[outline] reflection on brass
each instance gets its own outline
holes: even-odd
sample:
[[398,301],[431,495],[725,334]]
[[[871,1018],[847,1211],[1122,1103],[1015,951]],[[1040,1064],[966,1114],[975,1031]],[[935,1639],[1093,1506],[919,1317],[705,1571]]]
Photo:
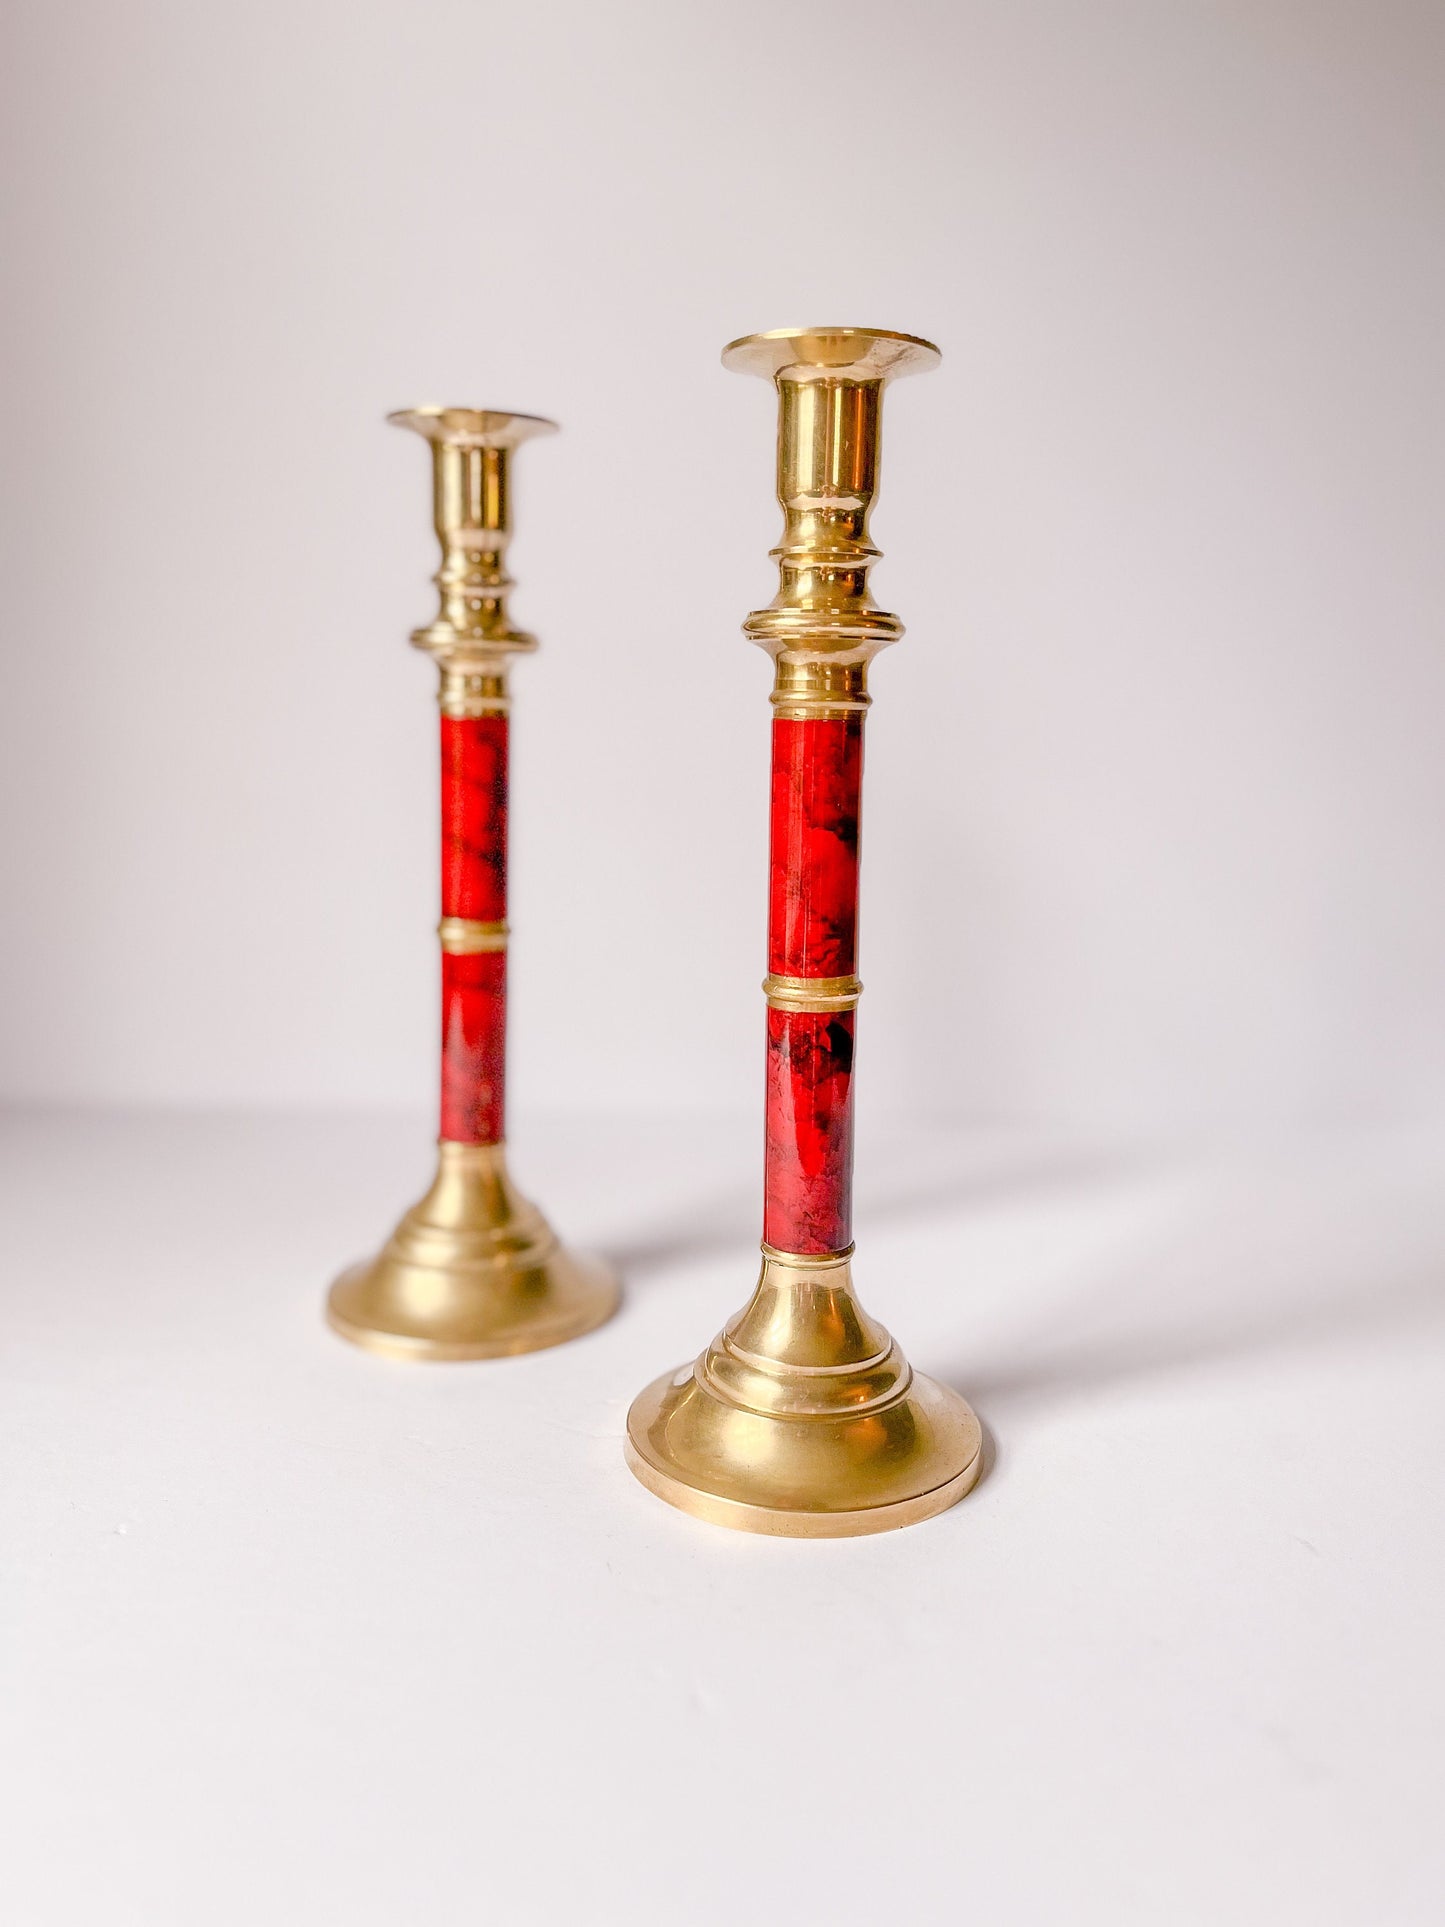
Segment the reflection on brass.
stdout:
[[378,1257],[343,1274],[333,1286],[328,1305],[328,1321],[340,1334],[375,1353],[410,1360],[457,1360],[517,1354],[556,1344],[591,1329],[612,1313],[618,1298],[616,1279],[600,1261],[564,1250],[538,1210],[517,1192],[506,1171],[505,1146],[440,1142],[438,1173],[428,1193],[405,1215]]
[[441,950],[447,954],[465,955],[502,951],[507,948],[509,929],[506,921],[490,922],[445,916],[437,926]]
[[774,655],[776,667],[772,704],[780,715],[799,717],[846,713],[868,707],[867,670],[873,656],[904,633],[899,617],[876,607],[869,589],[868,572],[881,553],[872,543],[867,519],[877,484],[882,395],[886,379],[935,367],[941,358],[936,347],[916,337],[880,330],[834,328],[781,330],[740,339],[723,350],[724,366],[773,379],[779,397],[778,496],[784,512],[784,533],[772,556],[779,566],[780,587],[771,605],[747,617],[743,632]]
[[853,1287],[850,1253],[810,1259],[764,1248],[760,1278],[752,1299],[694,1364],[655,1381],[636,1400],[629,1415],[625,1452],[634,1474],[658,1496],[701,1519],[757,1533],[814,1538],[852,1536],[915,1523],[950,1506],[974,1485],[981,1465],[981,1430],[970,1408],[952,1390],[913,1373],[894,1340],[860,1308]]
[[[495,673],[482,674],[464,660],[460,665],[442,664],[438,693],[438,704],[443,715],[456,720],[476,719],[491,714],[505,714],[511,709],[505,667]],[[432,649],[429,641],[421,646]]]
[[771,973],[763,980],[763,988],[769,1005],[774,1008],[799,1012],[825,1012],[852,1009],[858,1004],[864,986],[856,976],[825,978],[794,977]]
[[[512,626],[506,604],[513,582],[504,565],[510,534],[510,463],[513,450],[526,440],[556,432],[557,424],[541,417],[461,408],[420,407],[391,414],[388,421],[423,434],[432,447],[434,521],[444,560],[434,579],[441,597],[436,620],[412,633],[412,643],[437,658],[443,669],[442,700],[487,702],[494,708],[505,694],[508,658],[537,649],[536,638]],[[475,678],[476,688],[464,691],[464,679]]]

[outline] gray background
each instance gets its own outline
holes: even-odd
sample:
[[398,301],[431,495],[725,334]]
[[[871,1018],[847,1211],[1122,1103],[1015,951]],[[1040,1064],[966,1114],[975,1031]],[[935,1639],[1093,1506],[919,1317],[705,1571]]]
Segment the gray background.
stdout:
[[876,669],[866,816],[863,1093],[871,1114],[1055,1121],[1161,1132],[1435,1107],[1445,1066],[1445,761],[1440,754],[1445,282],[1441,254],[1445,14],[1429,4],[1197,4],[773,6],[399,4],[12,4],[4,24],[3,897],[0,1094],[14,1099],[241,1106],[428,1104],[434,1079],[434,677],[404,641],[434,605],[426,458],[382,413],[424,399],[555,413],[566,434],[520,457],[517,610],[545,645],[516,675],[514,1088],[540,1109],[756,1108],[759,1092],[768,667],[737,626],[770,593],[772,397],[718,367],[723,341],[754,328],[832,319],[928,333],[946,361],[888,401],[877,590],[910,634]]

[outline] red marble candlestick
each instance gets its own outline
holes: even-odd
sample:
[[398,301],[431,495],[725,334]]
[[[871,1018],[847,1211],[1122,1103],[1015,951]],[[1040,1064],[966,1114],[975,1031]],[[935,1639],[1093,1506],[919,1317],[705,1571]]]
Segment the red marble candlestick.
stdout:
[[435,522],[443,550],[438,617],[411,637],[439,666],[441,794],[441,1054],[438,1177],[424,1198],[406,1214],[378,1257],[343,1274],[330,1291],[328,1318],[341,1334],[374,1350],[409,1358],[448,1359],[483,1357],[530,1350],[577,1335],[608,1317],[618,1301],[617,1282],[605,1265],[562,1249],[543,1216],[512,1185],[504,1156],[510,658],[536,648],[535,639],[510,624],[504,561],[510,527],[510,457],[518,443],[555,426],[538,418],[475,410],[424,408],[390,417],[425,436],[432,448]]
[[903,627],[871,600],[867,573],[876,556],[866,521],[875,486],[883,385],[889,377],[934,365],[938,352],[927,342],[882,330],[783,330],[731,344],[724,362],[774,379],[779,397],[778,492],[785,519],[777,598],[748,618],[744,631],[775,658],[767,1000],[766,1167],[762,1271],[753,1298],[691,1366],[656,1379],[635,1401],[628,1417],[627,1460],[643,1483],[674,1506],[714,1522],[757,1532],[815,1537],[874,1532],[929,1517],[962,1497],[980,1473],[981,1429],[958,1394],[913,1372],[890,1336],[861,1310],[852,1281],[851,1193],[856,1006],[859,821],[868,663]]

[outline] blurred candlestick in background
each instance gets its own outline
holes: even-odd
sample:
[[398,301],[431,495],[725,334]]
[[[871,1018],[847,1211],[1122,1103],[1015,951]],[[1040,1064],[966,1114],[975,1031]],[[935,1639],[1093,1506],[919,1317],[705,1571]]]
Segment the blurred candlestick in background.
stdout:
[[515,1190],[507,1171],[504,1140],[510,659],[536,649],[536,640],[509,621],[505,554],[510,532],[510,461],[515,446],[556,426],[538,417],[458,408],[418,408],[388,418],[425,436],[432,448],[435,522],[444,557],[436,579],[442,602],[436,621],[412,633],[413,644],[435,658],[440,670],[442,1044],[438,1174],[428,1194],[406,1214],[378,1258],[347,1271],[332,1287],[327,1316],[337,1332],[370,1349],[405,1358],[458,1359],[518,1353],[561,1342],[602,1322],[617,1305],[617,1283],[605,1265],[563,1250],[542,1215]]

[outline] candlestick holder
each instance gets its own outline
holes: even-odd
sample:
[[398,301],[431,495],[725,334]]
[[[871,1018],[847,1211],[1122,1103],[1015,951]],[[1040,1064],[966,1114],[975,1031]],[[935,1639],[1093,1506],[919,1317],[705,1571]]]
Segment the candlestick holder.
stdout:
[[522,441],[556,431],[550,420],[505,412],[425,407],[392,414],[388,420],[426,436],[432,447],[435,525],[443,553],[438,617],[410,638],[440,669],[442,1038],[439,1165],[433,1186],[402,1220],[378,1256],[345,1272],[331,1288],[326,1314],[335,1331],[372,1351],[409,1359],[452,1360],[515,1354],[559,1343],[601,1324],[618,1304],[619,1283],[601,1261],[564,1250],[540,1212],[519,1194],[508,1175],[504,1138],[507,929],[506,912],[510,661],[537,646],[534,637],[512,626],[507,609],[511,454]]
[[766,1181],[761,1275],[752,1299],[693,1364],[659,1378],[638,1396],[628,1416],[626,1448],[630,1468],[656,1495],[699,1518],[753,1532],[810,1537],[850,1536],[906,1525],[943,1511],[970,1490],[981,1468],[981,1426],[954,1391],[914,1373],[892,1338],[863,1312],[853,1289],[851,1229],[852,1083],[855,1013],[862,987],[856,972],[859,807],[868,662],[903,633],[898,617],[876,608],[867,585],[875,550],[866,523],[876,486],[882,394],[887,379],[937,365],[938,349],[915,337],[880,330],[821,328],[756,334],[728,346],[725,366],[773,378],[779,395],[778,493],[785,517],[778,596],[743,626],[775,659],[768,959]]

